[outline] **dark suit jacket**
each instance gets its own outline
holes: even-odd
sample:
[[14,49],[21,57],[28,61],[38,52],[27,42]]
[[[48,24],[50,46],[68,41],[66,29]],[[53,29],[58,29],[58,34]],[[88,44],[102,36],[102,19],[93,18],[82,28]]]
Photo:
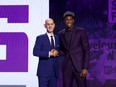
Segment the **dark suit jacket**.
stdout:
[[85,29],[79,28],[72,28],[74,29],[72,33],[71,42],[69,47],[68,45],[65,38],[65,29],[61,31],[60,32],[59,34],[61,42],[61,48],[62,52],[61,50],[60,54],[63,54],[64,51],[64,58],[63,67],[64,69],[68,61],[67,59],[70,58],[71,58],[71,59],[76,70],[80,72],[81,71],[83,70],[81,69],[88,69],[89,63],[89,45],[87,33],[83,30]]
[[[35,45],[33,51],[33,55],[39,57],[39,62],[37,72],[37,76],[42,76],[46,77],[50,76],[51,73],[54,67],[55,70],[56,77],[58,74],[58,58],[49,57],[49,51],[53,50],[52,49],[52,46],[51,45],[48,37],[47,34],[43,34],[43,35],[38,36],[36,39]],[[59,50],[59,49],[60,43],[59,45],[59,40],[58,36],[55,35],[55,49]]]

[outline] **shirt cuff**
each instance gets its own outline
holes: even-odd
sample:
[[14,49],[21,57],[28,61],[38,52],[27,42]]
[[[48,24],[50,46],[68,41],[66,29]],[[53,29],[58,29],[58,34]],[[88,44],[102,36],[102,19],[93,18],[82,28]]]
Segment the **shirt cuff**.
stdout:
[[50,56],[50,50],[48,56],[49,58]]

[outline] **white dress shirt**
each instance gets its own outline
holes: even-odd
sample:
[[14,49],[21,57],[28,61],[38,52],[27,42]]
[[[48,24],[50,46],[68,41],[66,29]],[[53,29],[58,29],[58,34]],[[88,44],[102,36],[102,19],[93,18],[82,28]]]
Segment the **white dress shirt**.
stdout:
[[48,33],[47,34],[51,45],[51,36],[53,36],[54,44],[55,47],[55,38],[53,33],[52,35]]
[[[53,33],[52,35],[48,33],[47,34],[48,37],[51,45],[51,36],[53,36],[54,44],[55,47],[55,38]],[[48,56],[49,58],[50,56],[50,50]]]

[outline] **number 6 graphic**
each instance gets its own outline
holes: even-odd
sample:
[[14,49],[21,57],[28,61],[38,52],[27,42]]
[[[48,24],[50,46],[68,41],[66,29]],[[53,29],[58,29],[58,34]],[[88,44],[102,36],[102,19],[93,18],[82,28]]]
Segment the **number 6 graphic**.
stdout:
[[[13,32],[1,32],[0,35],[0,45],[6,45],[6,60],[0,60],[0,72],[28,72],[28,38],[26,34],[22,32],[15,32],[17,33]],[[0,18],[6,18],[8,19],[8,23],[28,23],[28,18],[29,14],[27,13],[29,12],[28,9],[29,8],[28,5],[4,5],[2,6],[1,4],[0,9]]]

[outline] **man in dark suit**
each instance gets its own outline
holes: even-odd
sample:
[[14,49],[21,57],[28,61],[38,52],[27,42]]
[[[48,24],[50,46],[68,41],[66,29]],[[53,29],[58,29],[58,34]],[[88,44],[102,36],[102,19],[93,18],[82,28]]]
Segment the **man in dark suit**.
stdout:
[[55,23],[54,23],[53,19],[50,18],[46,20],[45,23],[45,27],[47,31],[47,33],[39,36],[37,36],[35,44],[33,51],[33,55],[39,57],[39,61],[37,73],[38,78],[39,82],[39,87],[56,87],[57,80],[58,74],[58,51],[56,50],[59,50],[59,40],[58,36],[54,35],[53,31],[55,27]]
[[83,28],[75,27],[74,26],[74,13],[69,11],[67,11],[66,13],[65,11],[63,18],[64,16],[64,20],[66,25],[66,29],[63,30],[59,32],[59,34],[61,42],[61,50],[63,50],[59,53],[62,54],[64,51],[64,55],[63,68],[62,66],[63,72],[62,70],[63,74],[63,87],[73,87],[72,84],[73,86],[73,81],[75,78],[78,87],[86,87],[86,77],[88,69],[89,61],[89,47],[88,38],[87,34]]

